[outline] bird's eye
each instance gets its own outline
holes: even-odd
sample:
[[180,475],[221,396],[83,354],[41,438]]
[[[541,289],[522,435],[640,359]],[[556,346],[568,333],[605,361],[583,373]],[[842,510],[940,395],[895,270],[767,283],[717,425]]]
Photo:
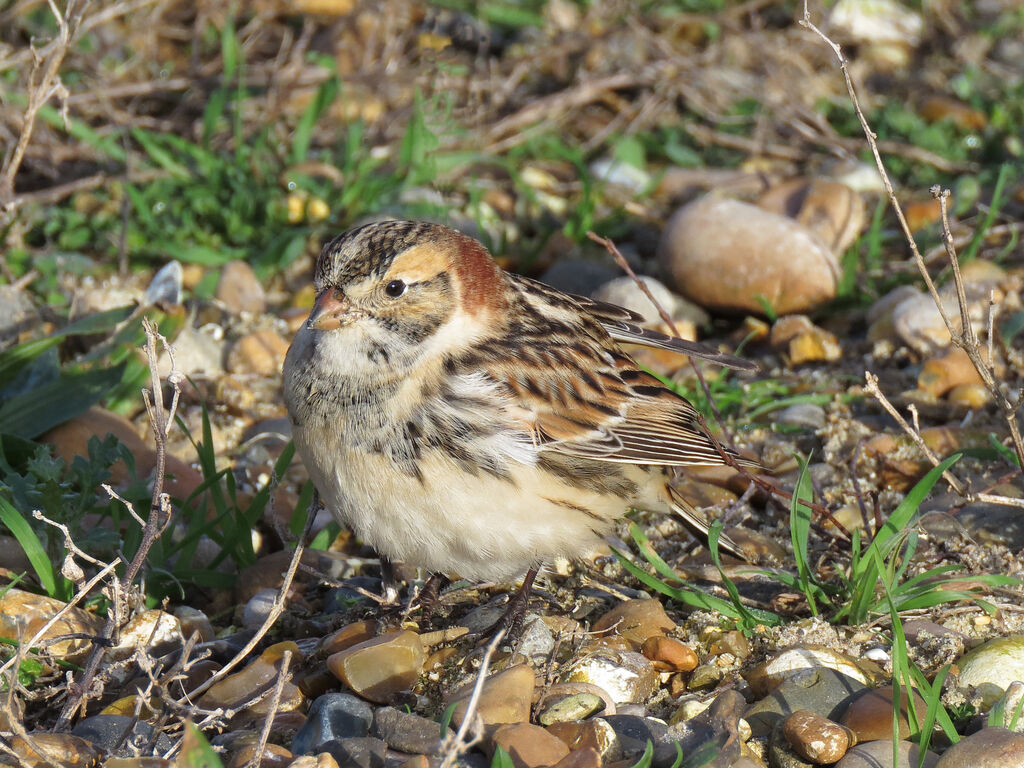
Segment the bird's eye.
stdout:
[[405,292],[407,288],[406,283],[401,280],[392,280],[385,288],[385,292],[389,297],[396,298],[402,296]]

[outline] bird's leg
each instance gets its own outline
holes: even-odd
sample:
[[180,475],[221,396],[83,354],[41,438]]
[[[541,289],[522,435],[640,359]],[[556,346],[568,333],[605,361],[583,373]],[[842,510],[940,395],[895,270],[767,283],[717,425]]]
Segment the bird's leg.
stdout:
[[429,621],[440,602],[439,596],[441,590],[449,580],[447,577],[433,572],[417,595],[417,601],[422,613],[422,621],[425,622]]
[[485,642],[502,630],[506,631],[507,637],[512,638],[519,633],[526,610],[534,581],[538,572],[538,567],[534,566],[526,573],[521,587],[511,599],[503,616],[481,634]]
[[396,578],[393,564],[389,559],[381,555],[379,558],[380,564],[382,587],[381,595],[382,599],[381,605],[389,605],[393,606],[398,604],[399,592],[398,582]]

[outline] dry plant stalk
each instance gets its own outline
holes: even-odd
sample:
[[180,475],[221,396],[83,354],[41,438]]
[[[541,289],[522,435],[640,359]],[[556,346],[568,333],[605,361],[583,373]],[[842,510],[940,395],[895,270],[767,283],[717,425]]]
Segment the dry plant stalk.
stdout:
[[[817,35],[834,53],[843,76],[848,94],[870,149],[888,197],[919,272],[950,335],[952,344],[965,352],[998,406],[1007,424],[1019,465],[1024,468],[1024,445],[1017,419],[1022,393],[1018,391],[1015,400],[1011,400],[995,380],[993,359],[984,360],[980,344],[969,316],[969,308],[948,218],[947,205],[949,191],[932,186],[931,193],[939,202],[942,218],[942,241],[952,268],[960,316],[958,325],[948,314],[907,221],[882,158],[876,136],[865,116],[849,71],[848,61],[839,46],[811,21],[808,0],[804,0],[802,17],[798,23]],[[893,407],[878,389],[876,378],[873,386],[871,374],[867,372],[868,390],[897,421],[904,430],[920,447],[924,444],[918,431],[897,415]],[[944,476],[957,493],[970,500],[983,500],[1006,505],[1021,506],[1020,500],[991,494],[972,494],[960,481],[950,482],[951,475],[947,472]],[[934,466],[938,464],[938,457],[926,449],[925,454]]]
[[[483,729],[477,725],[476,711],[487,675],[491,659],[506,634],[506,630],[501,627],[488,644],[481,661],[481,667],[468,702],[464,718],[457,731],[453,734],[447,734],[441,744],[441,753],[443,757],[438,768],[453,768],[460,755],[480,740],[483,734]],[[466,737],[472,727],[473,734],[467,741]]]
[[51,98],[58,97],[62,103],[62,115],[67,123],[67,101],[68,93],[60,77],[59,70],[70,46],[77,34],[90,0],[69,0],[63,14],[54,0],[47,0],[48,7],[57,24],[57,35],[41,49],[30,46],[32,61],[27,84],[27,104],[22,117],[21,129],[16,143],[6,154],[0,167],[0,213],[9,217],[17,206],[14,196],[14,180],[23,161],[33,133],[38,112]]
[[274,688],[264,726],[261,730],[259,741],[253,756],[247,765],[247,768],[258,768],[263,758],[285,684],[290,680],[289,667],[291,662],[292,650],[284,650],[282,659],[276,683]]
[[[126,620],[125,612],[134,583],[154,543],[167,528],[173,518],[169,495],[164,492],[166,461],[166,442],[180,396],[180,386],[184,378],[175,367],[173,353],[168,343],[148,319],[144,317],[143,326],[146,336],[145,350],[150,372],[150,388],[142,391],[155,442],[156,458],[150,507],[138,549],[121,577],[113,580],[110,586],[111,605],[106,623],[78,679],[69,684],[68,695],[54,728],[58,732],[68,729],[76,713],[90,695],[92,684],[108,647],[115,642],[121,627]],[[168,355],[172,367],[166,379],[174,391],[169,408],[164,402],[162,380],[157,367],[158,341]]]

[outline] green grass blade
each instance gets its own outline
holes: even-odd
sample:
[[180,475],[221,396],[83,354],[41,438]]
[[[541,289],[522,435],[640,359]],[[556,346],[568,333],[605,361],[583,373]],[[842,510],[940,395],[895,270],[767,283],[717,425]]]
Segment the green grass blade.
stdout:
[[1000,166],[993,192],[992,199],[982,223],[976,230],[968,246],[959,257],[961,263],[965,263],[974,259],[979,251],[987,233],[998,215],[1003,202],[1003,196],[1004,188],[1012,170],[1011,164],[1005,163]]
[[52,428],[73,418],[102,400],[121,380],[125,365],[80,372],[65,372],[56,380],[23,394],[9,399],[0,406],[0,431],[27,439],[35,438]]
[[674,588],[654,577],[630,561],[625,554],[612,547],[612,551],[617,557],[622,565],[632,576],[651,589],[683,604],[705,610],[716,611],[733,620],[737,620],[741,618],[730,602],[706,593],[688,585],[681,585],[681,588]]
[[44,338],[27,341],[5,350],[0,356],[0,388],[9,384],[24,367],[42,353],[56,345],[69,336],[97,334],[107,331],[115,327],[130,315],[133,309],[129,306],[87,316]]
[[0,495],[0,520],[11,532],[25,553],[47,595],[55,598],[58,593],[58,580],[64,581],[51,562],[36,534],[28,522],[8,500]]
[[303,162],[307,159],[312,137],[313,130],[317,122],[323,114],[333,103],[337,97],[340,89],[339,82],[335,76],[326,81],[318,88],[313,100],[307,107],[301,117],[293,135],[291,151],[291,163]]
[[790,527],[794,558],[796,562],[800,589],[807,599],[812,616],[817,616],[818,612],[815,597],[811,588],[812,579],[808,555],[808,546],[811,518],[811,510],[807,503],[813,500],[813,495],[807,462],[802,457],[798,457],[801,469],[792,496],[790,508]]

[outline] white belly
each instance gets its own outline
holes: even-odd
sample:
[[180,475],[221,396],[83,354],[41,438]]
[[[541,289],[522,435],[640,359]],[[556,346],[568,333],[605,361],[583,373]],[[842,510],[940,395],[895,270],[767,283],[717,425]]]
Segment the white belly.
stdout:
[[[511,580],[523,574],[528,568],[559,556],[578,557],[592,550],[614,521],[629,510],[626,499],[571,488],[536,467],[535,463],[513,465],[512,482],[480,472],[474,476],[436,451],[424,452],[420,462],[423,481],[395,470],[387,457],[344,446],[339,440],[330,445],[309,440],[301,427],[293,434],[299,452],[326,505],[365,542],[389,558],[435,572],[455,574],[474,580]],[[557,502],[566,501],[582,509],[572,509]]]

